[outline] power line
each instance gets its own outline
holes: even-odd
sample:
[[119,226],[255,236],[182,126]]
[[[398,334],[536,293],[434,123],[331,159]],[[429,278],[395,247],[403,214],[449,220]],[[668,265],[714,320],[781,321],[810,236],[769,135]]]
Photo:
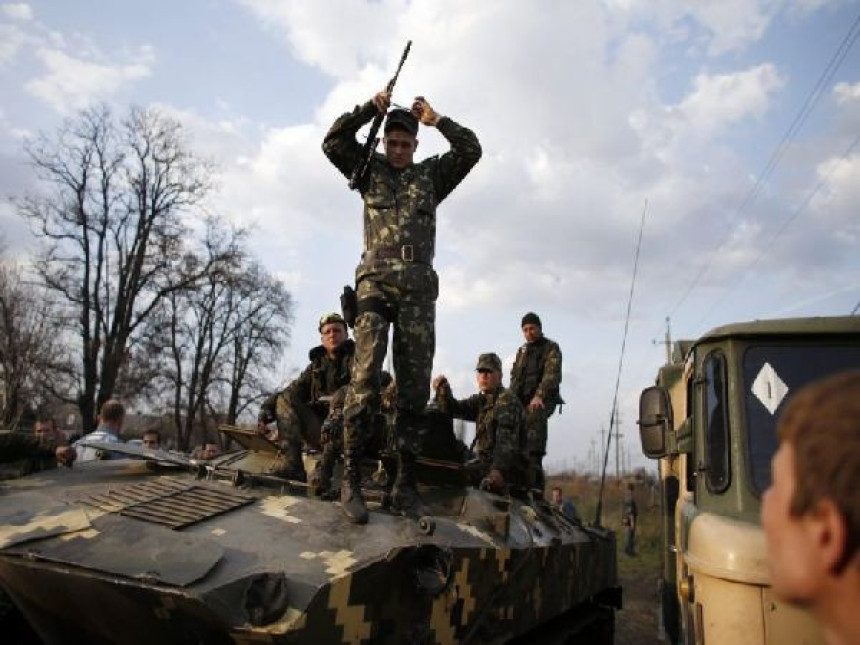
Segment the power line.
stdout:
[[[798,113],[784,134],[751,188],[747,193],[737,209],[741,216],[758,195],[778,164],[786,149],[805,123],[809,115],[817,104],[825,90],[860,34],[860,15],[858,15],[806,98]],[[717,254],[730,239],[731,230],[728,226],[719,243],[711,252],[708,257],[671,311],[667,316],[672,317],[687,299],[712,264]]]
[[773,247],[778,239],[806,208],[813,198],[827,183],[835,171],[849,156],[860,142],[860,133],[844,151],[837,163],[833,163],[826,174],[805,197],[792,213],[782,224],[759,253],[746,267],[743,271],[740,278],[725,288],[721,296],[715,300],[695,326],[697,327],[708,318],[713,311],[725,300],[727,296],[738,288],[746,279],[759,262]]

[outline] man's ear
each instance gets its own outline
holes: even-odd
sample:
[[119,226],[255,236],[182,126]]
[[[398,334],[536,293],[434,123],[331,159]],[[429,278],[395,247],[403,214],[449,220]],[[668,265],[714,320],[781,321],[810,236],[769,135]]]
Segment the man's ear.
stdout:
[[824,498],[818,502],[815,509],[809,515],[810,528],[814,533],[815,546],[818,551],[823,570],[833,575],[839,575],[844,567],[845,553],[848,536],[848,531],[845,517],[831,499]]

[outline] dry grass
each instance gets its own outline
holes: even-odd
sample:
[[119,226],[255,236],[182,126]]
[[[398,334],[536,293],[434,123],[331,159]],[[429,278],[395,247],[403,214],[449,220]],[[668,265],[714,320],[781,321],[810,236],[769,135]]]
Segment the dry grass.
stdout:
[[[624,554],[625,530],[621,523],[623,498],[623,486],[614,480],[606,479],[602,512],[602,524],[617,532],[619,578],[623,588],[624,608],[616,614],[616,633],[615,642],[621,645],[654,645],[659,644],[657,619],[658,607],[657,582],[661,566],[661,558],[659,506],[653,506],[649,483],[637,483],[634,493],[639,513],[637,532],[637,554],[631,557]],[[594,521],[600,483],[581,476],[562,476],[550,477],[547,487],[547,491],[556,485],[560,486],[564,497],[572,499],[581,518],[589,524]]]

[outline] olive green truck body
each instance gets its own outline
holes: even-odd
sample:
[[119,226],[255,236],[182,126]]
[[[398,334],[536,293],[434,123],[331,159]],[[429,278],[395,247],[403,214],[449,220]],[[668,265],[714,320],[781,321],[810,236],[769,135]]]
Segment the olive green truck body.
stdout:
[[771,591],[765,540],[760,521],[761,494],[770,484],[770,460],[777,447],[776,424],[790,397],[805,384],[846,369],[860,368],[860,316],[759,321],[717,327],[697,340],[676,342],[671,361],[659,370],[655,386],[643,390],[640,400],[640,437],[645,455],[658,461],[661,496],[663,564],[661,584],[662,619],[668,641],[688,645],[731,643],[735,645],[810,645],[823,642],[819,627],[808,614],[779,602]]

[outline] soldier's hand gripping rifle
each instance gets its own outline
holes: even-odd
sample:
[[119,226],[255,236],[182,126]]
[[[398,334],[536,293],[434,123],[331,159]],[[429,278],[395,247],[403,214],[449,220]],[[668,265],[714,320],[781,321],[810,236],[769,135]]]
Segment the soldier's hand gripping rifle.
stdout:
[[[371,125],[359,162],[354,169],[349,181],[349,185],[350,189],[356,189],[362,186],[372,158],[379,140],[377,136],[380,127],[385,116],[385,113],[379,113],[374,119]],[[411,46],[411,39],[406,45],[395,73],[387,85],[385,91],[390,97],[392,93],[402,67],[409,53]]]

